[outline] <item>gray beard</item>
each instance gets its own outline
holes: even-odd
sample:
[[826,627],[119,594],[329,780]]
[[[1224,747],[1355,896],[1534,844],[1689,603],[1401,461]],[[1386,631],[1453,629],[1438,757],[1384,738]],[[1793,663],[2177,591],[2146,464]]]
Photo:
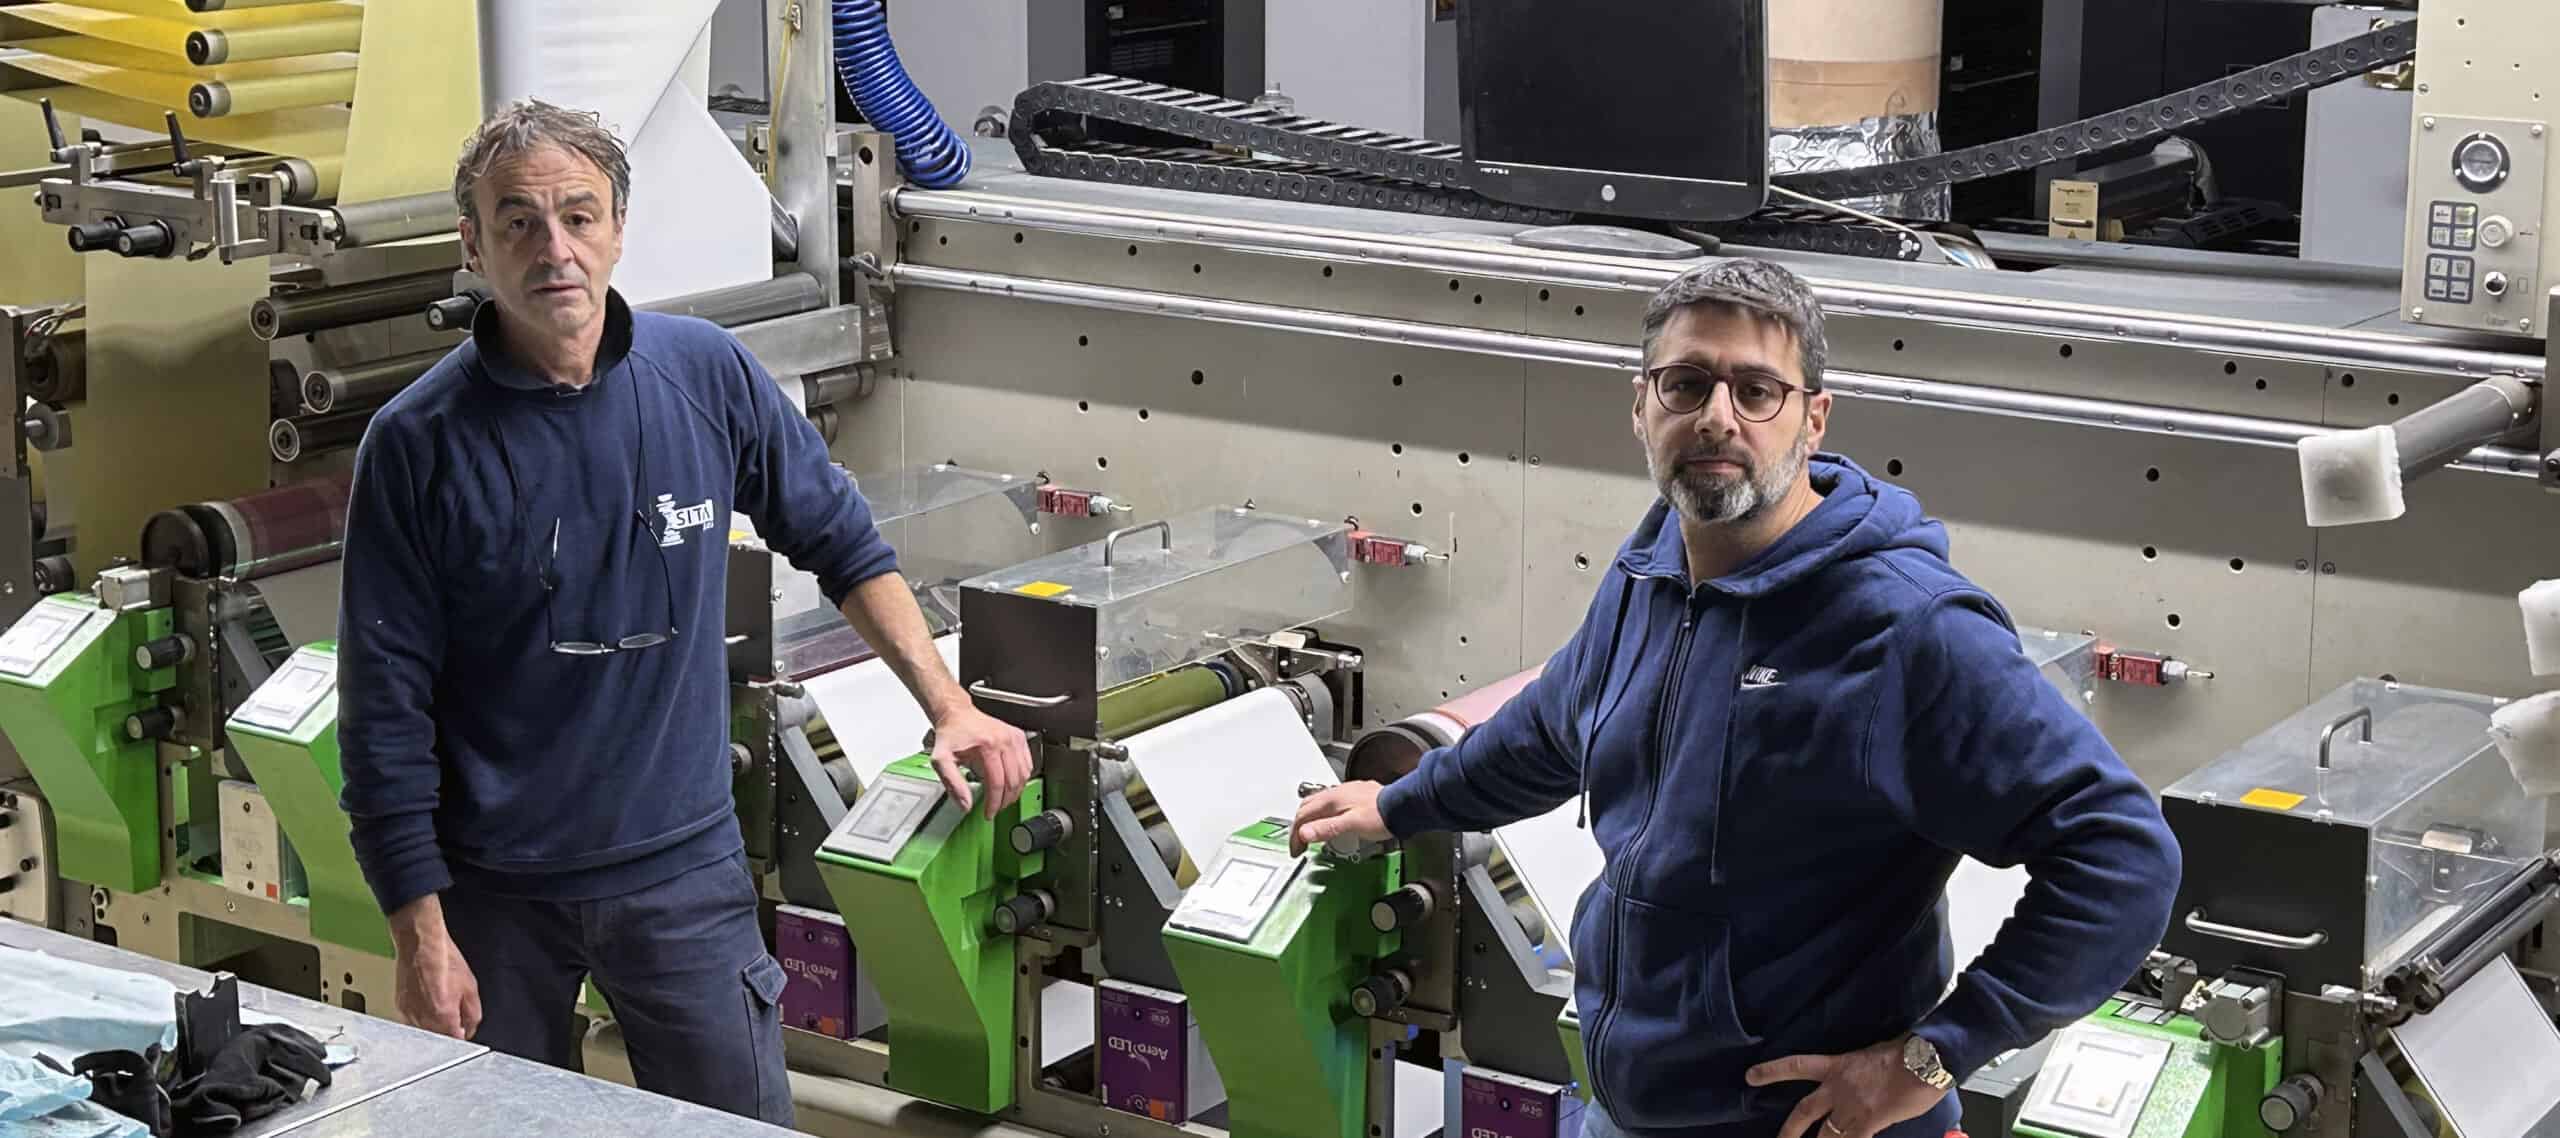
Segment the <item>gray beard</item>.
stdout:
[[1686,520],[1703,525],[1730,524],[1754,519],[1781,501],[1802,472],[1811,452],[1808,430],[1801,432],[1781,461],[1765,469],[1755,467],[1736,477],[1718,478],[1700,473],[1664,469],[1656,451],[1648,447],[1647,457],[1649,472],[1663,496]]

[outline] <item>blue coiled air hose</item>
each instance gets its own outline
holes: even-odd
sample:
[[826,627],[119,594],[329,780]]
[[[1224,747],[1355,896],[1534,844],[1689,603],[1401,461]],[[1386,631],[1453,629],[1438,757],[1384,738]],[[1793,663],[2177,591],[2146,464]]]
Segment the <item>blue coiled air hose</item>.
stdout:
[[898,160],[906,178],[921,187],[940,189],[960,184],[970,170],[972,150],[942,119],[905,71],[892,44],[886,12],[879,0],[832,0],[834,57],[838,77],[868,123],[894,137]]

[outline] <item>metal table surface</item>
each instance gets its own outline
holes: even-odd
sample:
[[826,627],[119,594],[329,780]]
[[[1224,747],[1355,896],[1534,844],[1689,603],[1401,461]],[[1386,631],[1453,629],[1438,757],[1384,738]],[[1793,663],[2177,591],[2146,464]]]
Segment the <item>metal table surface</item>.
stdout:
[[[239,987],[242,1009],[281,1018],[324,1039],[336,1032],[358,1049],[356,1061],[334,1072],[332,1085],[311,1101],[282,1111],[238,1132],[240,1138],[328,1136],[335,1138],[428,1134],[441,1138],[542,1134],[736,1136],[792,1134],[780,1128],[494,1052],[487,1048],[243,982]],[[158,976],[184,989],[201,991],[211,982],[212,974],[8,919],[0,919],[0,944],[109,968]]]
[[[281,1111],[240,1132],[246,1138],[282,1133],[485,1054],[484,1047],[244,982],[239,987],[241,1008],[281,1018],[325,1041],[334,1035],[356,1048],[357,1060],[333,1072],[333,1084],[312,1100]],[[160,977],[185,990],[203,991],[210,985],[213,974],[12,920],[0,920],[0,945],[39,951],[76,962]]]
[[431,1134],[438,1138],[518,1138],[530,1135],[610,1135],[619,1138],[741,1138],[792,1135],[796,1132],[582,1075],[492,1052],[412,1085],[381,1095],[292,1131],[292,1138],[374,1138],[386,1135]]

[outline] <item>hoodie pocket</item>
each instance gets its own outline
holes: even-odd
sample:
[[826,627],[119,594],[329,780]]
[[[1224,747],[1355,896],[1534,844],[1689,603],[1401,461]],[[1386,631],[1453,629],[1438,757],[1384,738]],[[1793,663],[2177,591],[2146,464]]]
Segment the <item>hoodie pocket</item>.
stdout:
[[1762,1113],[1742,1075],[1760,1056],[1762,1039],[1746,1030],[1740,1019],[1732,980],[1730,928],[1720,916],[1661,906],[1619,894],[1612,909],[1618,921],[1613,935],[1601,933],[1613,950],[1609,1018],[1595,1055],[1611,1118],[1634,1128],[1689,1127],[1736,1122]]

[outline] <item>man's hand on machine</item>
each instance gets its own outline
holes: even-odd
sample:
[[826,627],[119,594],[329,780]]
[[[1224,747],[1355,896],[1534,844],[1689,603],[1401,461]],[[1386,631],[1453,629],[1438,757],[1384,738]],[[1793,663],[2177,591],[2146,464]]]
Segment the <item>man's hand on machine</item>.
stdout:
[[1827,1056],[1801,1055],[1773,1060],[1751,1068],[1745,1075],[1748,1085],[1761,1086],[1793,1082],[1812,1082],[1818,1084],[1786,1119],[1778,1138],[1871,1138],[1884,1129],[1927,1112],[1946,1095],[1912,1073],[1902,1060],[1904,1041],[1898,1037],[1848,1054]]
[[431,893],[408,903],[392,914],[390,920],[396,954],[396,1004],[404,1020],[425,1031],[466,1040],[474,1036],[483,1016],[476,979],[464,957],[448,936],[438,895]]
[[963,764],[977,773],[985,788],[984,813],[990,819],[1015,802],[1031,776],[1033,763],[1025,732],[964,703],[934,725],[933,766],[950,795],[965,811],[973,805],[973,793],[960,772]]
[[1382,784],[1372,781],[1353,781],[1330,787],[1300,800],[1290,832],[1292,856],[1300,854],[1307,848],[1346,834],[1366,841],[1384,841],[1392,837],[1376,806]]

